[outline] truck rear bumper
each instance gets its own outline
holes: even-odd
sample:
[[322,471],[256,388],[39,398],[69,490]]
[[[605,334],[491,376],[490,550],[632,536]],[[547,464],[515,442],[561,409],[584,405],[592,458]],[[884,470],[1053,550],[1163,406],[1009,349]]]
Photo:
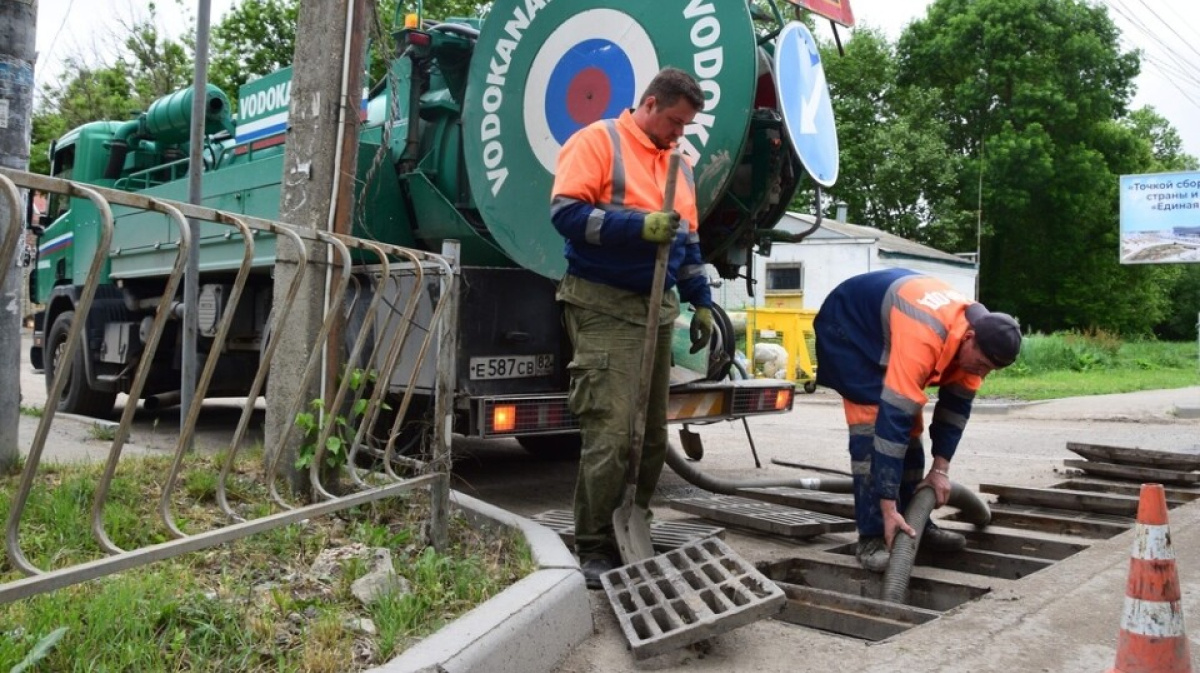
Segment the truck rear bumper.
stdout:
[[[668,420],[672,423],[688,423],[735,420],[746,416],[781,413],[792,410],[795,386],[789,381],[763,379],[732,382],[697,382],[671,388],[668,406]],[[575,432],[579,429],[578,419],[568,411],[566,393],[537,395],[483,396],[470,399],[469,428],[463,428],[465,435],[487,438],[498,438]]]

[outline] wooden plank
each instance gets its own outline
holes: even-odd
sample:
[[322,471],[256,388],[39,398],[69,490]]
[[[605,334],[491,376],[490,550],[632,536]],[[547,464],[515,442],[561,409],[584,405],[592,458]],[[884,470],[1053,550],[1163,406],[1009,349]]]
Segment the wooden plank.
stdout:
[[850,519],[854,519],[854,502],[852,494],[832,493],[789,487],[740,488],[738,492],[749,498]]
[[996,495],[1000,498],[1000,502],[1008,504],[1039,506],[1071,511],[1094,512],[1124,516],[1136,516],[1139,498],[1135,496],[1116,494],[1107,494],[1063,489],[1037,488],[991,484],[979,485],[980,492]]
[[1200,483],[1200,473],[1106,463],[1089,460],[1065,459],[1063,465],[1085,471],[1090,474],[1144,483],[1185,484],[1192,485]]
[[[1076,478],[1055,484],[1050,487],[1074,490],[1102,492],[1136,496],[1140,496],[1141,484],[1120,483],[1095,479]],[[1200,499],[1200,490],[1186,490],[1179,488],[1164,488],[1169,507],[1174,507]]]
[[1068,442],[1065,448],[1087,459],[1105,463],[1184,471],[1200,470],[1200,454],[1162,451],[1136,448],[1110,446],[1086,443]]

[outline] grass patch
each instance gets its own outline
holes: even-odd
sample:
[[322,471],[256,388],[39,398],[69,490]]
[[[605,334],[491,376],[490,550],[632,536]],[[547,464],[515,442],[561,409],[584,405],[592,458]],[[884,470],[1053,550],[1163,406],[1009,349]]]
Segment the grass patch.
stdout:
[[[452,552],[442,556],[424,545],[422,528],[429,516],[424,492],[418,492],[267,532],[235,542],[0,606],[0,671],[16,667],[61,627],[67,630],[30,671],[352,671],[373,667],[391,659],[419,639],[529,573],[535,566],[523,539],[503,533],[475,531],[457,517],[451,523]],[[101,465],[43,466],[22,519],[21,544],[31,563],[45,570],[64,567],[104,556],[90,535],[88,521]],[[171,539],[156,513],[161,486],[170,465],[164,458],[123,458],[104,513],[106,530],[118,547],[132,549]],[[411,591],[387,594],[365,607],[350,593],[350,585],[369,570],[367,562],[349,562],[336,577],[316,577],[308,571],[321,550],[355,545],[389,548],[396,572],[410,583]],[[213,504],[221,457],[191,456],[187,461],[174,497],[175,521],[192,534],[227,523]],[[249,459],[232,475],[228,490],[233,507],[247,518],[269,514],[266,492],[257,478],[260,460]],[[6,518],[19,478],[0,478],[0,516]],[[0,567],[0,582],[22,578],[6,559]],[[370,634],[360,628],[365,619],[373,620],[378,633]]]
[[1109,333],[1097,331],[1085,333],[1061,333],[1026,336],[1020,357],[1012,366],[989,375],[982,391],[985,396],[1031,400],[1176,388],[1200,385],[1196,344],[1137,340],[1125,341]]

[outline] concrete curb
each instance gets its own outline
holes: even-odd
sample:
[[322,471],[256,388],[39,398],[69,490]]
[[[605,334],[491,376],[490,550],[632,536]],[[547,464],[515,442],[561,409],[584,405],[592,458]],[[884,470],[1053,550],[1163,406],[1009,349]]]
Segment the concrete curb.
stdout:
[[548,673],[576,646],[592,636],[594,630],[590,601],[578,563],[557,535],[544,526],[453,490],[451,499],[477,527],[503,526],[519,530],[530,545],[538,570],[382,666],[373,669],[368,673]]

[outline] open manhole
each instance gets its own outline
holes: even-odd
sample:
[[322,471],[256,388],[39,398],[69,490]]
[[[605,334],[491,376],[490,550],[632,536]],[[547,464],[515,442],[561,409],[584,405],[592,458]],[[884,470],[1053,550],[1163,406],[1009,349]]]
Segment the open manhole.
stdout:
[[[1085,544],[1045,539],[1028,536],[1016,536],[988,531],[955,529],[967,537],[967,548],[953,552],[933,552],[927,549],[919,549],[915,565],[1009,580],[1019,580],[1087,548]],[[856,544],[852,543],[827,550],[832,553],[854,556]]]
[[890,603],[879,599],[883,591],[883,576],[860,568],[808,559],[797,558],[763,565],[758,568],[783,591],[787,599],[784,609],[775,617],[793,624],[871,641],[878,641],[937,618],[941,613],[986,594],[988,589],[916,577],[909,579],[909,604]]

